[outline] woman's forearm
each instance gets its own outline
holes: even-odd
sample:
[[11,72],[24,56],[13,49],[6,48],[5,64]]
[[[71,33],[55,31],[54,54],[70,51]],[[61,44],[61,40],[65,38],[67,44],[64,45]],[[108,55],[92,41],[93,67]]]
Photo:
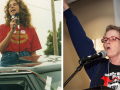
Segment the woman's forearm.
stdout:
[[36,51],[32,51],[31,54],[31,56],[37,56]]
[[64,11],[68,9],[69,7],[67,3],[66,4],[66,0],[64,0],[63,3],[63,9]]
[[4,52],[4,51],[7,47],[10,41],[13,34],[13,31],[10,31],[7,35],[5,39],[0,43],[0,52]]

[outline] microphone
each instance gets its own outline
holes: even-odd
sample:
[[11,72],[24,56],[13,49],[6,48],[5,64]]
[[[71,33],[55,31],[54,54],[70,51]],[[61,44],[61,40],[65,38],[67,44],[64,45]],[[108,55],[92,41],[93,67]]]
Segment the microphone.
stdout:
[[14,14],[12,17],[11,15],[11,20],[15,18]]
[[18,18],[17,22],[18,30],[20,30],[19,22],[19,13],[15,13],[15,17],[17,17]]
[[[12,20],[13,19],[15,18],[14,14],[11,18],[11,22]],[[15,24],[13,27],[15,28]]]
[[103,50],[98,53],[85,57],[80,60],[79,59],[79,64],[86,63],[88,63],[94,60],[101,58],[105,58],[107,56],[107,52],[104,50]]

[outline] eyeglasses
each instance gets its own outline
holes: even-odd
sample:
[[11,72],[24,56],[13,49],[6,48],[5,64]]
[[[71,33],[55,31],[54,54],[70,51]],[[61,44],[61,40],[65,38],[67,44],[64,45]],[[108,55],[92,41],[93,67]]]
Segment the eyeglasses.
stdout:
[[115,41],[116,41],[116,39],[120,40],[120,39],[114,36],[113,36],[109,38],[105,38],[101,39],[102,44],[103,43],[106,43],[108,39],[110,42]]

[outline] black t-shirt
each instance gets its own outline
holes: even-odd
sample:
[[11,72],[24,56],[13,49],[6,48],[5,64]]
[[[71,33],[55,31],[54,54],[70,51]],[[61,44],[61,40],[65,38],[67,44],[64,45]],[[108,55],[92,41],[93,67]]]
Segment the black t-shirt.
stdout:
[[118,66],[119,65],[114,65],[110,63],[109,64],[109,69],[100,80],[98,84],[98,86],[103,85],[101,86],[106,86],[116,90],[120,90],[120,65]]

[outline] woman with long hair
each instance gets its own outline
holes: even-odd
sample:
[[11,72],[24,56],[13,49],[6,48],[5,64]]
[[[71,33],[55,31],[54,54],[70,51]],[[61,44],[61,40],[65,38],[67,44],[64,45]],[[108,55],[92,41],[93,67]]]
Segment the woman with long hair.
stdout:
[[[29,10],[23,1],[24,0],[8,0],[8,1],[4,9],[5,13],[5,24],[0,25],[0,51],[2,54],[1,62],[1,66],[8,66],[23,63],[28,63],[32,62],[30,61],[21,60],[20,57],[29,56],[36,56],[36,50],[38,50],[42,48],[36,32],[34,27],[31,24],[31,13],[30,15]],[[12,16],[15,16],[16,12],[20,18],[16,17],[12,19]],[[17,23],[19,20],[19,26],[20,28],[17,27]]]

